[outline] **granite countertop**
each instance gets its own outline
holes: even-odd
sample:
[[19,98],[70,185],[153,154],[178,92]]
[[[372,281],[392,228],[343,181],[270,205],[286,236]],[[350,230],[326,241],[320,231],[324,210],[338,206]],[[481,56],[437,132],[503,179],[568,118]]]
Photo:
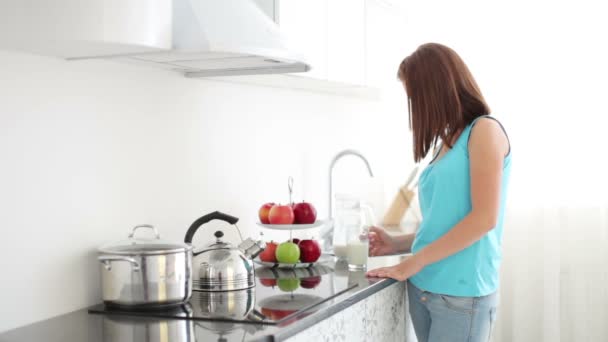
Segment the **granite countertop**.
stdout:
[[[389,279],[365,278],[365,271],[351,271],[338,264],[335,268],[336,277],[332,277],[333,281],[348,281],[348,284],[356,285],[347,291],[308,312],[304,312],[286,322],[276,325],[251,324],[209,321],[201,321],[132,317],[111,317],[88,313],[87,308],[12,330],[0,334],[0,342],[14,342],[18,341],[73,342],[81,341],[98,342],[116,341],[116,337],[110,331],[126,331],[133,341],[154,341],[157,337],[146,335],[146,326],[154,324],[164,325],[168,331],[173,333],[171,342],[186,341],[282,341],[315,324],[390,286],[397,281]],[[379,267],[394,265],[404,258],[404,256],[370,257],[368,264],[369,269]]]

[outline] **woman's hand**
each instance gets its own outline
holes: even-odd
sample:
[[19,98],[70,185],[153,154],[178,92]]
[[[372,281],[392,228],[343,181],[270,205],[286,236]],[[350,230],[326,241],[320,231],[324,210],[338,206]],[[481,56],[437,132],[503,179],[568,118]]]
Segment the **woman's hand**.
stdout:
[[372,226],[368,235],[369,239],[369,256],[379,256],[384,255],[393,254],[397,252],[393,238],[382,228]]
[[406,259],[400,263],[394,266],[381,268],[376,269],[368,271],[366,274],[367,277],[390,278],[400,281],[404,281],[413,275],[417,273],[423,268],[423,264],[414,256],[413,256]]

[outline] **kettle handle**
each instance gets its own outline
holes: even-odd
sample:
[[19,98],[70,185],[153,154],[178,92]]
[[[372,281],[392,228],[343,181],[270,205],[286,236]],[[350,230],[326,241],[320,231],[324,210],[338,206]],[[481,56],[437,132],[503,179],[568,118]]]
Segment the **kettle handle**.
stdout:
[[201,217],[192,223],[187,232],[185,236],[184,242],[191,244],[195,233],[204,224],[213,220],[221,220],[233,225],[237,223],[239,219],[236,217],[228,215],[218,211],[216,211]]

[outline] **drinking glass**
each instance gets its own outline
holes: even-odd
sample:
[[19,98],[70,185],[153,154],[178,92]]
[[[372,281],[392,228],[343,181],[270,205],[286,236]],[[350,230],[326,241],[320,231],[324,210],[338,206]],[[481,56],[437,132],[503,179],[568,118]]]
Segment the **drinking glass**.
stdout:
[[349,269],[354,270],[359,270],[366,269],[368,257],[369,247],[368,234],[369,226],[365,225],[361,225],[358,227],[355,226],[349,227],[349,232],[348,234],[349,238],[346,249],[346,257]]

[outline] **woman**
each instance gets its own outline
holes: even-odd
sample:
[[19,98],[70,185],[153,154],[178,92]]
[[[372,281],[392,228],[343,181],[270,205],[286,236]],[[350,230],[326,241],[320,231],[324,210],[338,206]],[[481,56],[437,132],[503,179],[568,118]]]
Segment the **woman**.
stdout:
[[409,100],[410,126],[413,133],[414,160],[419,163],[439,141],[438,152],[420,176],[419,185],[419,200],[423,218],[416,234],[391,237],[382,228],[372,227],[370,234],[370,255],[381,255],[412,251],[413,255],[395,266],[375,269],[368,272],[369,277],[387,277],[402,281],[408,280],[409,310],[418,342],[462,342],[489,341],[497,310],[502,230],[507,186],[510,170],[510,145],[505,131],[501,124],[489,115],[490,111],[472,75],[460,57],[448,47],[438,44],[424,44],[401,62],[398,75],[403,84]]

